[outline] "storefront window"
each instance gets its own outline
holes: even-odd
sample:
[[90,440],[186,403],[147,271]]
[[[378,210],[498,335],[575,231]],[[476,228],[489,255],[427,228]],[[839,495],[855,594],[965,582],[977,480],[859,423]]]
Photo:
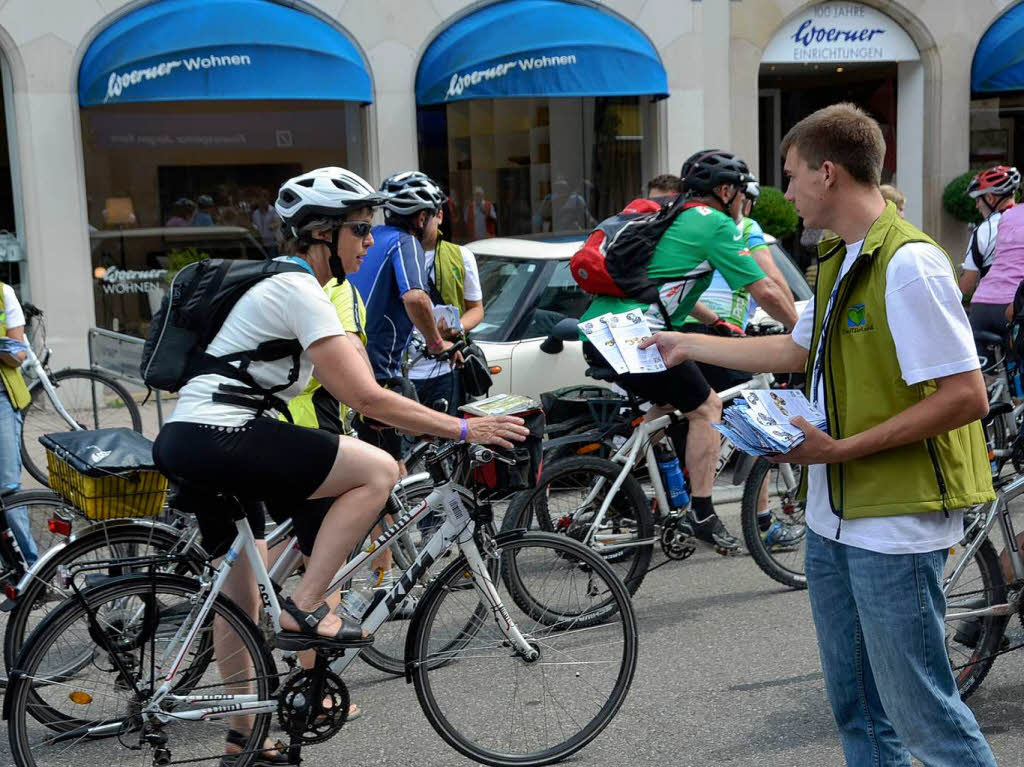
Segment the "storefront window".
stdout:
[[315,101],[218,101],[111,105],[81,109],[92,258],[98,326],[143,336],[166,287],[168,273],[201,256],[254,257],[275,253],[281,241],[280,226],[271,208],[280,184],[289,177],[320,166],[340,165],[364,174],[366,169],[364,111],[358,103]]
[[970,111],[970,168],[978,168],[1000,164],[1015,165],[1024,154],[1024,93],[1019,92],[972,99]]
[[549,98],[469,100],[418,109],[420,168],[439,181],[451,196],[448,227],[452,238],[459,243],[488,237],[550,232],[588,231],[600,220],[614,213],[643,191],[644,112],[640,97],[615,98]]

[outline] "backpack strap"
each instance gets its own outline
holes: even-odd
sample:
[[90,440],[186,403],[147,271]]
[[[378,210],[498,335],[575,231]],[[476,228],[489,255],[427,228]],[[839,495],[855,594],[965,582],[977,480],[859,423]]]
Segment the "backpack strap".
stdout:
[[[218,391],[210,398],[215,402],[240,406],[256,410],[257,418],[270,409],[282,413],[288,421],[292,421],[286,402],[276,395],[293,385],[299,378],[302,345],[296,340],[277,339],[260,344],[255,350],[247,350],[218,357],[203,353],[197,365],[198,375],[212,373],[238,381],[244,385],[219,384]],[[285,383],[270,387],[261,386],[248,371],[252,362],[267,362],[291,357],[292,363]],[[238,367],[229,363],[238,362]]]
[[979,271],[979,279],[984,278],[988,272],[991,265],[985,265],[978,241],[978,234],[980,227],[988,221],[978,225],[971,234],[970,245],[972,256]]

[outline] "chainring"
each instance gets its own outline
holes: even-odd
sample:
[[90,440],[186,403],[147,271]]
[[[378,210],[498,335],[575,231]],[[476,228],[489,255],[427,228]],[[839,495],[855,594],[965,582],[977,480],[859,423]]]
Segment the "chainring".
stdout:
[[665,519],[660,538],[661,548],[667,557],[674,560],[685,560],[694,554],[697,549],[696,540],[693,535],[693,531],[682,516],[674,515],[674,518]]
[[[347,688],[339,676],[328,670],[301,669],[296,671],[282,682],[278,695],[278,716],[281,727],[292,739],[293,744],[309,745],[323,742],[333,737],[341,729],[348,717],[350,698]],[[322,682],[321,704],[311,706],[309,696],[315,681]],[[324,707],[322,701],[330,698],[330,707]]]

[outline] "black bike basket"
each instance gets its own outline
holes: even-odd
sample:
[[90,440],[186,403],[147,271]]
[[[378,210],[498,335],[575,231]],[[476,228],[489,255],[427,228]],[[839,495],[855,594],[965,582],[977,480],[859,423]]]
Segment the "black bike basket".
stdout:
[[[516,492],[536,486],[542,467],[542,446],[545,424],[545,415],[543,409],[538,408],[509,414],[523,418],[530,433],[523,442],[515,443],[515,447],[511,449],[492,447],[493,451],[499,456],[514,460],[514,465],[497,459],[473,469],[473,481],[481,500],[504,500]],[[472,414],[467,414],[466,418],[473,418]]]

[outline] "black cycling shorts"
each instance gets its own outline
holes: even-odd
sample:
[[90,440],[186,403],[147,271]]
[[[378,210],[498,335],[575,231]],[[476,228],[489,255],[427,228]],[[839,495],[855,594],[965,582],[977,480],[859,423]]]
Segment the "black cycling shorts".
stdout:
[[[700,407],[708,398],[711,388],[698,368],[691,360],[657,373],[634,374],[628,373],[616,377],[615,382],[623,388],[646,401],[660,405],[670,405],[683,413],[689,413]],[[608,367],[607,363],[590,341],[585,341],[582,346],[584,356],[590,365],[597,367]]]
[[[751,380],[752,375],[746,372],[729,369],[704,363],[696,363],[697,367],[711,388],[717,392],[720,392]],[[680,332],[689,333],[697,333],[709,335],[715,335],[706,325],[690,323],[684,325]]]
[[321,498],[295,502],[288,502],[277,500],[268,502],[267,509],[270,516],[278,525],[291,518],[293,525],[293,533],[297,540],[301,552],[306,556],[311,556],[313,547],[322,523],[334,502],[336,498]]
[[204,547],[212,555],[222,554],[235,536],[235,525],[218,500],[213,508],[198,499],[220,493],[237,496],[245,504],[251,525],[260,501],[295,506],[307,499],[318,489],[329,474],[337,457],[339,441],[338,436],[325,431],[301,427],[267,417],[259,417],[240,427],[223,427],[185,422],[168,423],[162,428],[154,444],[153,453],[155,464],[169,478],[186,485],[186,498],[192,498],[196,506],[179,510],[196,512],[203,538]]

